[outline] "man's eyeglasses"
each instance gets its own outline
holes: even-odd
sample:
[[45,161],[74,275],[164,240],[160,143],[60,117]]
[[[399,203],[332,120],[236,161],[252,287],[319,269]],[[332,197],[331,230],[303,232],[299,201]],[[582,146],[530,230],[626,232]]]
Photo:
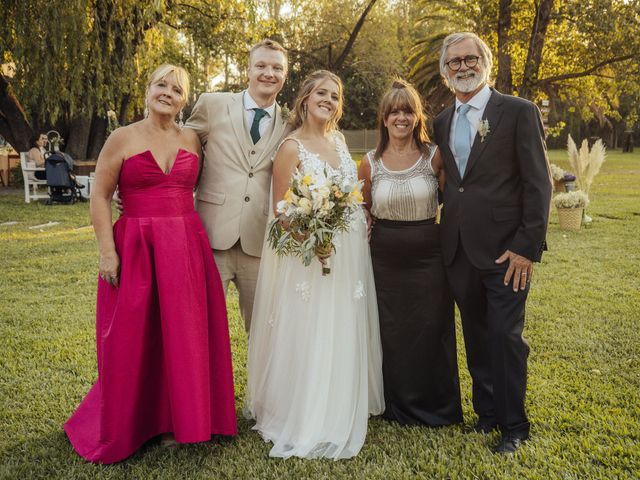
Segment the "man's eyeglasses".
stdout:
[[445,63],[452,71],[458,71],[461,67],[463,62],[468,68],[472,68],[476,66],[480,57],[475,55],[468,55],[462,58],[455,58]]

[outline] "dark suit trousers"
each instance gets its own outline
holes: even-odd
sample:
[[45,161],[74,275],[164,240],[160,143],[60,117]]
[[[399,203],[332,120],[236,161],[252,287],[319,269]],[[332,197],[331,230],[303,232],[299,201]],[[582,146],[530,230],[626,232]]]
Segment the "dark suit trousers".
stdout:
[[460,241],[453,263],[447,266],[447,276],[461,314],[467,361],[473,384],[472,394],[474,410],[483,419],[495,419],[503,432],[513,432],[527,436],[529,431],[529,423],[524,408],[527,377],[527,360],[530,349],[522,336],[524,326],[525,304],[529,288],[514,293],[512,285],[504,286],[504,277],[507,266],[497,265],[495,269],[479,270],[471,264]]

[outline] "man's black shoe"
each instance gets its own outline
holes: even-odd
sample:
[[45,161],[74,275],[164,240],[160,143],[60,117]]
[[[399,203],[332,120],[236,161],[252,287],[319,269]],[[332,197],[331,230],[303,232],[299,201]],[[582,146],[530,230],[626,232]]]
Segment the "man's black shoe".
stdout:
[[528,439],[528,436],[519,435],[514,433],[504,433],[499,443],[495,448],[495,453],[506,454],[510,454],[515,453],[522,444],[522,443]]
[[492,419],[480,418],[473,428],[474,432],[479,433],[486,434],[490,433],[497,428],[497,424],[496,420]]

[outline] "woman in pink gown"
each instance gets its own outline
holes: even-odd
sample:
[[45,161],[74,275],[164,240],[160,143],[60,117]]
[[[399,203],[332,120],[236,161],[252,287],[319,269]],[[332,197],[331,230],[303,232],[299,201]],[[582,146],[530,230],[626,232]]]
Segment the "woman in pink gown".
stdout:
[[[174,120],[188,97],[188,78],[184,69],[164,64],[152,74],[147,89],[148,118],[115,131],[109,137],[99,157],[96,169],[96,181],[91,200],[91,215],[97,238],[100,256],[96,317],[98,379],[64,428],[75,450],[88,461],[100,463],[113,463],[127,458],[149,439],[162,434],[166,442],[187,443],[209,441],[212,434],[233,435],[237,434],[230,346],[224,294],[207,236],[193,205],[193,190],[198,174],[200,144],[197,135],[188,129],[181,130]],[[125,213],[112,227],[110,202],[117,185]]]

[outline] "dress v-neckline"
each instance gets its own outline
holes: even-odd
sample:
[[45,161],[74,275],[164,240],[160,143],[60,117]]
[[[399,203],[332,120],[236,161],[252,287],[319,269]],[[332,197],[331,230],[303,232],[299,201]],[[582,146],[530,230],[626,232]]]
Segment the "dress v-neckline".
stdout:
[[155,165],[158,169],[164,176],[169,177],[173,171],[174,167],[179,156],[180,152],[184,152],[196,155],[191,152],[185,149],[180,147],[178,148],[173,161],[168,167],[167,171],[163,170],[152,151],[148,149],[141,153],[147,153],[150,155],[151,159]]
[[296,139],[299,143],[302,148],[310,155],[314,156],[320,161],[334,171],[340,171],[343,165],[343,158],[338,141],[335,134],[332,137],[335,145],[334,149],[337,155],[338,161],[338,165],[335,167],[327,161],[323,160],[320,154],[309,150],[300,139]]
[[129,156],[123,161],[126,162],[131,159],[138,156],[142,156],[151,160],[151,161],[164,177],[169,177],[173,171],[177,160],[181,152],[198,157],[198,155],[184,148],[180,147],[177,150],[175,157],[173,161],[169,167],[167,172],[165,172],[157,161],[155,156],[151,150],[147,149],[138,153]]
[[167,170],[165,172],[157,160],[156,157],[153,152],[149,149],[147,151],[151,157],[154,163],[157,167],[162,173],[162,174],[166,176],[170,176],[172,172],[181,150],[183,150],[182,148],[178,148],[178,149],[171,164],[167,166]]

